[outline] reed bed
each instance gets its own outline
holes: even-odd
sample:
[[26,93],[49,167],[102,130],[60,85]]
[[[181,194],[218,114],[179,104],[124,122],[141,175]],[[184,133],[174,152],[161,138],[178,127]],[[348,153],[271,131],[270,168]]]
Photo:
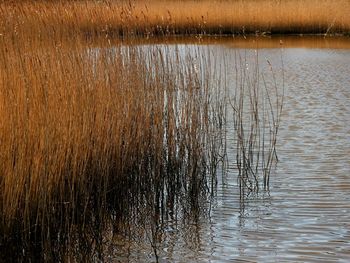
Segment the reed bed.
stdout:
[[[141,35],[148,36],[152,35],[187,34],[274,34],[284,33],[299,34],[311,33],[322,34],[348,34],[350,30],[350,3],[346,0],[227,0],[214,1],[204,0],[199,1],[183,0],[166,1],[158,0],[152,0],[116,1],[108,0],[104,1],[6,1],[0,2],[0,10],[2,20],[0,25],[9,27],[15,30],[37,35],[58,32],[68,34],[74,34],[78,32],[87,36],[98,35]],[[1,30],[0,34],[5,34],[7,30]]]
[[122,228],[119,222],[130,222],[137,217],[159,220],[172,209],[183,207],[186,211],[197,210],[199,199],[208,192],[214,173],[211,168],[213,160],[217,160],[216,151],[211,150],[216,144],[211,137],[220,129],[218,122],[221,118],[215,110],[221,102],[219,93],[213,96],[210,80],[203,72],[199,57],[172,55],[156,48],[145,52],[141,47],[117,45],[109,48],[97,48],[79,37],[31,38],[14,31],[0,38],[0,140],[1,144],[0,163],[0,250],[3,257],[8,256],[20,261],[90,261],[95,257],[102,257],[105,228],[112,225],[112,232]]
[[[219,17],[217,6],[226,7],[243,3],[221,1],[214,7],[211,2],[178,1],[170,4],[166,2],[60,1],[2,1],[0,6],[0,141],[2,148],[0,152],[0,250],[3,257],[19,261],[52,261],[81,262],[102,260],[104,256],[106,237],[128,229],[133,222],[145,226],[145,234],[151,242],[156,259],[161,224],[169,214],[198,214],[204,197],[215,190],[217,166],[225,162],[225,124],[227,120],[226,100],[227,96],[226,86],[211,70],[213,62],[196,54],[179,55],[185,50],[171,52],[157,48],[145,50],[142,46],[132,45],[134,35],[235,32],[243,29],[242,24],[233,24],[231,12]],[[129,37],[131,45],[124,45],[120,42],[112,45],[113,36]],[[343,31],[348,27],[344,23],[332,25],[333,32]],[[95,36],[104,44],[95,46]],[[254,29],[244,25],[247,32]],[[185,15],[192,11],[190,19]],[[221,19],[226,16],[226,25]]]

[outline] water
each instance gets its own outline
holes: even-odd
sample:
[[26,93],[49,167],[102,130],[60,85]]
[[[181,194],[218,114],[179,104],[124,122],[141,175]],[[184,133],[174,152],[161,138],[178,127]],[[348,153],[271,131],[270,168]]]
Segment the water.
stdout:
[[[244,202],[240,202],[235,165],[235,156],[229,154],[234,151],[234,145],[228,145],[229,163],[228,175],[220,176],[216,194],[207,216],[184,223],[170,220],[157,248],[160,262],[332,262],[350,262],[350,94],[350,38],[303,38],[295,37],[291,38],[255,39],[205,39],[198,43],[192,40],[175,40],[167,44],[157,43],[158,47],[186,52],[191,51],[215,58],[225,73],[229,83],[235,83],[234,64],[238,56],[244,57],[248,67],[254,64],[257,56],[259,57],[260,72],[266,76],[267,81],[272,81],[269,63],[273,66],[278,85],[282,84],[282,73],[284,69],[285,95],[283,115],[278,140],[278,151],[279,161],[272,173],[269,191],[262,191],[257,195],[250,196]],[[149,242],[125,240],[111,246],[110,261],[153,262],[155,257]],[[233,133],[228,133],[228,141],[233,141]],[[150,43],[144,43],[141,48],[148,48]],[[227,129],[232,131],[231,123]]]

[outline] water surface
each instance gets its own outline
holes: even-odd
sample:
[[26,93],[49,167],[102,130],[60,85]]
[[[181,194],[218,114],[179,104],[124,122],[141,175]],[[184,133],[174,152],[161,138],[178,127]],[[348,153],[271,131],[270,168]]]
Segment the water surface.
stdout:
[[[269,191],[262,191],[257,195],[251,195],[244,202],[240,202],[235,165],[235,156],[234,136],[232,123],[228,123],[228,154],[229,166],[228,173],[223,176],[219,175],[216,195],[213,199],[208,215],[193,221],[180,222],[169,219],[162,240],[158,246],[158,254],[160,262],[350,262],[350,80],[350,38],[297,37],[277,38],[230,39],[174,40],[167,43],[141,43],[142,48],[152,48],[156,45],[170,52],[196,52],[202,55],[214,58],[227,79],[227,83],[234,83],[236,77],[234,69],[238,57],[243,58],[248,68],[254,65],[258,55],[260,71],[268,81],[272,81],[271,64],[280,88],[283,82],[282,75],[283,70],[285,96],[282,122],[278,138],[278,151],[279,161],[272,173]],[[156,259],[148,241],[119,241],[111,250],[110,261],[152,262]],[[228,89],[235,89],[232,84]]]

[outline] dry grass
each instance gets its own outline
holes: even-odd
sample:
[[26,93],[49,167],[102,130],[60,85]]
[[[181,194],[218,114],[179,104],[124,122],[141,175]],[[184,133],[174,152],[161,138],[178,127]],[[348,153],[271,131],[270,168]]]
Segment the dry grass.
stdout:
[[148,1],[136,1],[134,8],[136,14],[140,19],[144,13],[145,20],[153,27],[159,25],[163,27],[163,30],[179,30],[185,32],[191,32],[214,33],[229,33],[233,32],[250,33],[260,32],[287,33],[317,33],[350,31],[350,19],[348,15],[350,11],[350,5],[349,1],[311,0],[307,1],[303,0],[257,0],[235,1],[154,1],[150,0]]
[[[232,0],[212,1],[205,0],[199,1],[182,0],[172,1],[150,0],[142,1],[137,0],[133,1],[46,1],[4,2],[0,4],[0,10],[3,26],[31,34],[38,34],[36,24],[40,24],[41,34],[45,27],[46,33],[62,32],[74,34],[78,31],[87,35],[96,34],[141,34],[145,35],[160,34],[208,33],[206,34],[231,33],[318,33],[326,34],[335,33],[350,33],[350,2],[345,0],[256,0],[236,1]],[[1,30],[2,35],[7,30]]]
[[145,209],[153,219],[177,205],[179,191],[182,196],[181,202],[194,206],[207,184],[207,168],[211,166],[210,153],[211,137],[207,135],[213,124],[210,118],[216,114],[209,104],[216,100],[210,97],[209,79],[200,77],[200,65],[195,65],[193,56],[178,57],[157,49],[146,52],[138,48],[118,45],[108,48],[95,48],[77,35],[64,39],[63,35],[35,36],[8,31],[0,40],[0,249],[2,256],[8,255],[13,258],[51,261],[58,259],[70,261],[74,258],[81,263],[91,259],[90,254],[99,252],[104,227],[109,221],[117,222],[122,218],[130,222],[130,215],[138,215],[142,205],[146,205]]

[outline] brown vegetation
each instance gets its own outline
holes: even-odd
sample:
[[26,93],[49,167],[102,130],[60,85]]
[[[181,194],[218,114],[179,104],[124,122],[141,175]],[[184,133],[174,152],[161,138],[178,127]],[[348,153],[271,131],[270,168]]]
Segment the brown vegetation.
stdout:
[[[5,1],[0,4],[0,11],[2,19],[1,23],[18,31],[22,30],[30,34],[41,34],[35,30],[39,28],[34,24],[40,24],[41,33],[44,29],[51,34],[58,31],[74,34],[78,32],[89,35],[94,34],[140,34],[144,35],[161,34],[173,34],[204,33],[208,34],[231,33],[256,33],[260,34],[279,33],[320,33],[325,34],[350,32],[350,3],[346,0],[234,0],[211,1],[207,0],[198,1],[182,0],[166,1],[159,0],[133,1],[27,1],[23,2],[11,1]],[[2,30],[1,34],[7,32]]]
[[[117,45],[107,48],[95,48],[72,31],[66,32],[61,28],[62,33],[29,37],[20,31],[7,30],[0,38],[0,249],[3,259],[9,256],[15,260],[52,261],[56,260],[85,262],[91,260],[91,254],[101,254],[103,228],[110,223],[117,232],[119,220],[128,222],[142,215],[143,207],[154,220],[163,216],[164,211],[175,209],[180,201],[185,206],[195,207],[200,196],[211,181],[206,181],[211,165],[211,145],[215,145],[209,133],[215,133],[216,118],[215,98],[211,98],[209,90],[209,79],[200,77],[200,64],[196,65],[191,56],[178,57],[155,48],[146,52],[137,47]],[[30,29],[39,31],[47,25],[36,24]],[[176,197],[181,192],[181,200]],[[109,40],[104,40],[106,46]]]

